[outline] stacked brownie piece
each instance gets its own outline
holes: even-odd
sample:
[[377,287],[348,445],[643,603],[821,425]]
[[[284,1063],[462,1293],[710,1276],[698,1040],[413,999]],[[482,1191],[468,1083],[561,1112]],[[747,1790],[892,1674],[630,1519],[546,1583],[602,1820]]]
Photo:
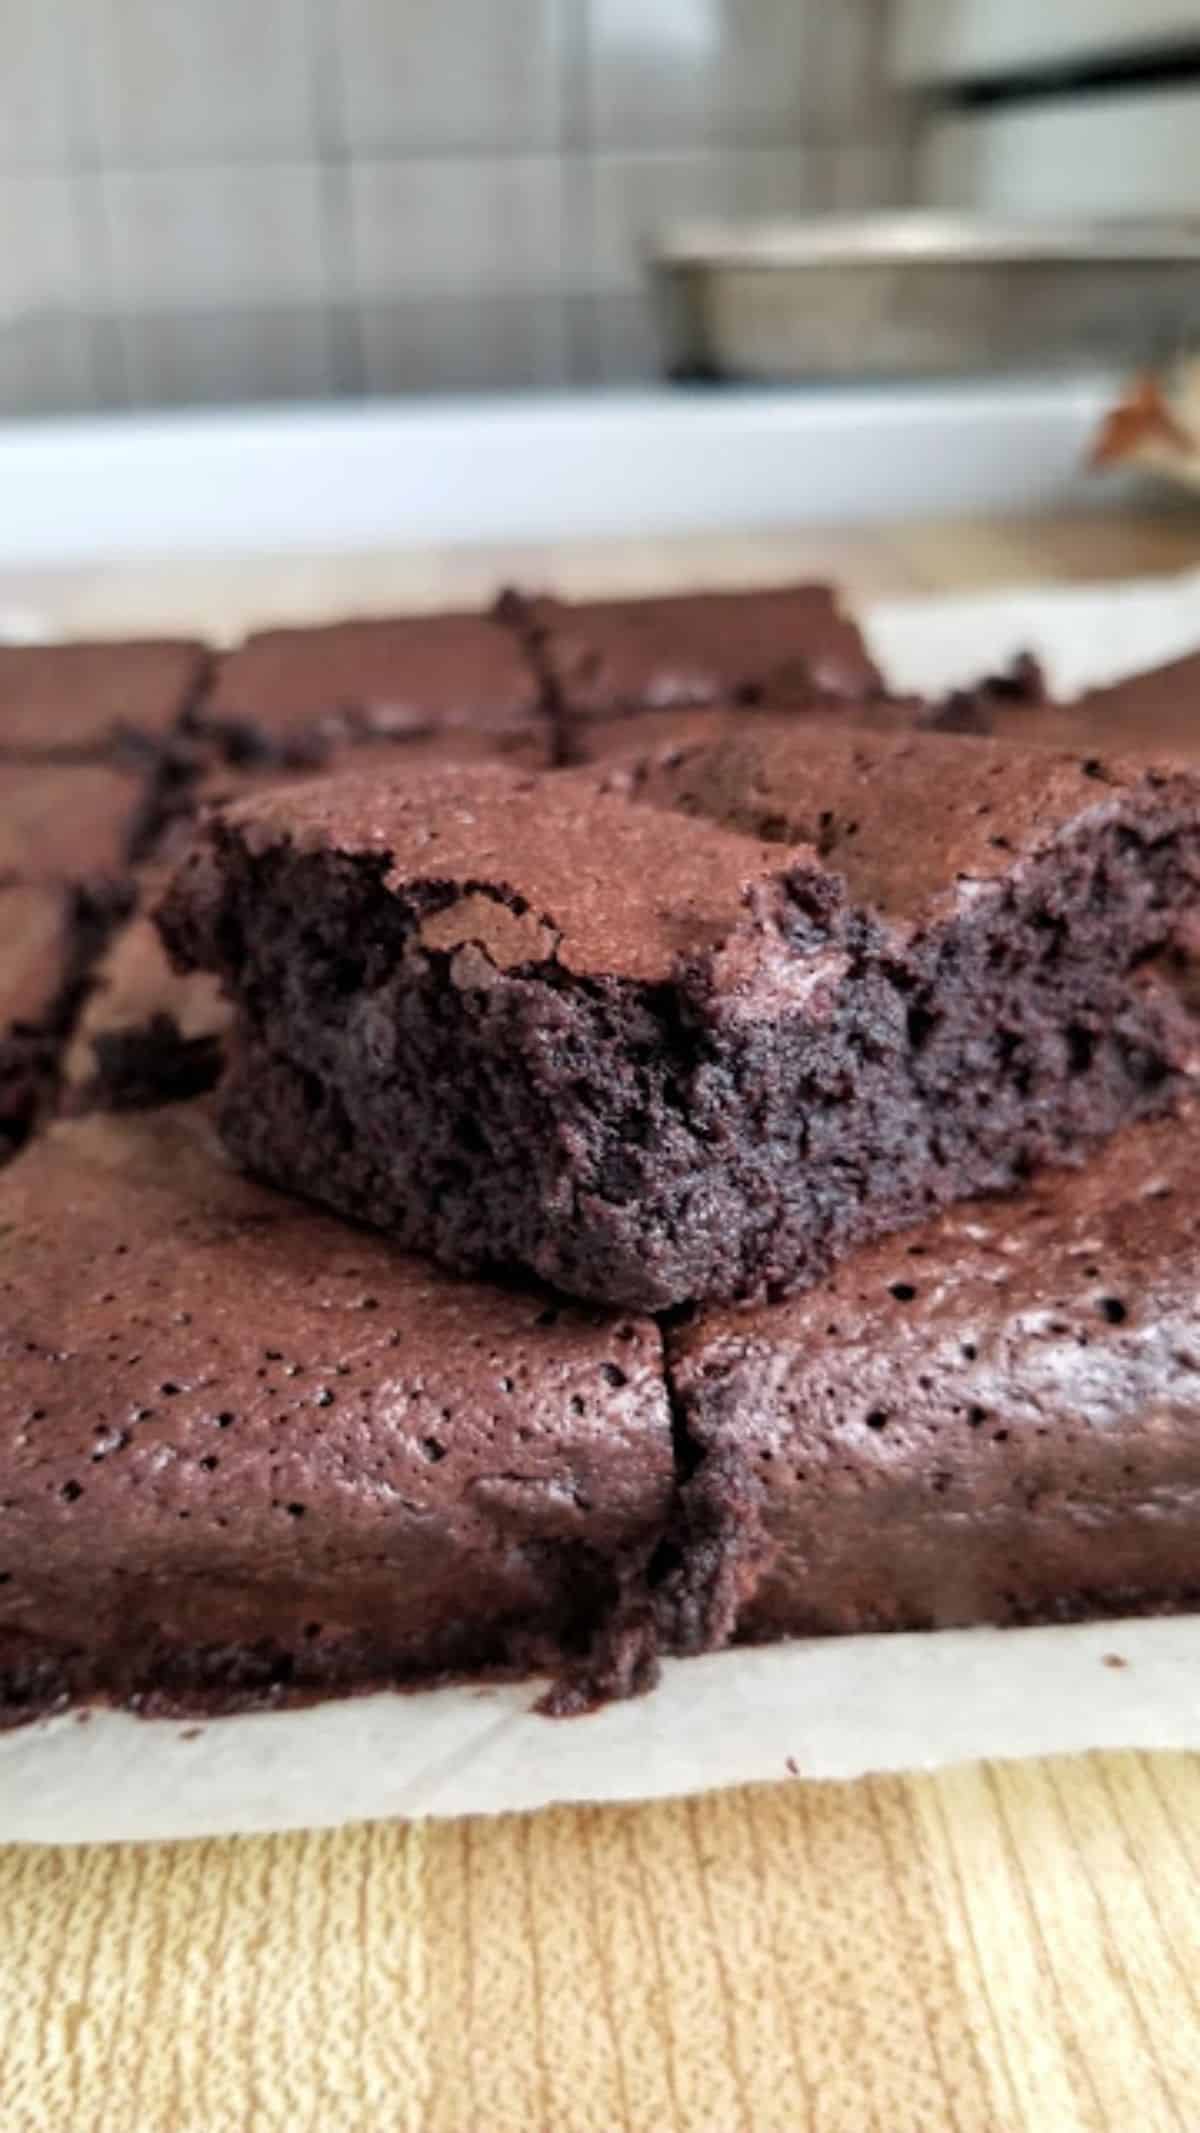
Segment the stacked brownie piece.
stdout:
[[1050,705],[1029,662],[936,706],[894,696],[828,588],[572,606],[508,593],[489,615],[407,617],[265,633],[217,658],[190,644],[0,651],[0,1133],[17,1156],[0,1175],[0,1721],[102,1698],[144,1710],[223,1709],[445,1678],[550,1673],[560,1710],[648,1685],[659,1654],[828,1631],[1032,1621],[1192,1605],[1200,1594],[1200,1310],[1195,1086],[1200,1073],[1200,775],[1188,767],[1193,664],[1074,706]]

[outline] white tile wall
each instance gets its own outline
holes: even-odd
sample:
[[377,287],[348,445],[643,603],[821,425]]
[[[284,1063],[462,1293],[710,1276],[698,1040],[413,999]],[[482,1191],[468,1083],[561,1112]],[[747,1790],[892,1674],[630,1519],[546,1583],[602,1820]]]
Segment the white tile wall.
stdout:
[[126,389],[133,403],[159,406],[225,403],[248,398],[266,401],[318,398],[331,393],[336,383],[332,321],[324,307],[308,304],[204,310],[123,314],[117,324]]
[[494,158],[419,158],[350,164],[351,240],[357,288],[365,298],[390,298],[430,291],[452,294],[550,290],[561,282],[563,236],[561,159],[550,156]]
[[328,293],[321,211],[321,175],[317,164],[273,164],[251,167],[229,164],[182,170],[110,170],[100,179],[109,237],[113,297],[118,307],[152,311],[271,305],[276,302],[324,302]]
[[68,308],[77,302],[83,271],[81,240],[75,212],[75,184],[71,176],[42,173],[0,173],[0,317],[9,318]]
[[850,215],[868,212],[911,198],[914,181],[916,145],[913,129],[900,123],[883,128],[874,139],[837,143],[826,150],[827,202],[837,213]]
[[894,197],[907,181],[894,102],[881,67],[881,17],[894,0],[0,0],[0,416],[19,409],[521,384],[650,373],[659,360],[641,260],[642,237],[658,222],[693,213],[800,213]]
[[552,149],[558,146],[563,123],[567,0],[420,0],[326,0],[335,8],[346,136],[362,154],[384,154]]
[[373,393],[457,391],[552,386],[563,382],[566,366],[567,311],[564,298],[494,292],[480,297],[440,295],[417,300],[366,303],[361,315],[366,386]]
[[37,0],[0,0],[0,155],[7,166],[65,163],[70,143],[67,101],[68,61],[64,15],[52,4],[37,4]]
[[[819,63],[824,0],[811,0],[803,6],[781,0],[588,0],[589,65],[586,94],[592,140],[603,147],[636,148],[792,138],[819,120],[822,103]],[[832,14],[845,0],[830,0]]]
[[308,0],[23,0],[29,11],[69,9],[84,83],[82,125],[105,161],[172,163],[197,159],[296,157],[311,149],[315,119],[315,89]]

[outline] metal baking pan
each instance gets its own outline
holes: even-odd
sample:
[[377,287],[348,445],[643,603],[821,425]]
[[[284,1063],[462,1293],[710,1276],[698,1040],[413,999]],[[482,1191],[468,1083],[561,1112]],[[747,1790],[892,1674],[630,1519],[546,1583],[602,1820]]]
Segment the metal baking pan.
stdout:
[[1039,225],[920,213],[800,222],[690,224],[661,232],[651,249],[668,368],[673,375],[788,381],[819,378],[912,377],[1056,370],[1159,359],[1200,343],[1200,218]]

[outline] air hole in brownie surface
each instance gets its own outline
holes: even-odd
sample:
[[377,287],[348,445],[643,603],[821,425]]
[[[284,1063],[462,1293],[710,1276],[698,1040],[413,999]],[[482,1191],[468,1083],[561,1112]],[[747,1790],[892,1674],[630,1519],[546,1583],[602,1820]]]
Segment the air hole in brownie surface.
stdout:
[[1093,1033],[1080,1025],[1073,1024],[1068,1027],[1067,1034],[1068,1053],[1070,1068],[1073,1073],[1084,1073],[1092,1067],[1095,1050],[1095,1039]]
[[977,1346],[972,1342],[969,1341],[962,1344],[961,1351],[963,1358],[968,1361],[974,1361],[977,1357]]
[[294,1519],[299,1519],[304,1517],[306,1512],[306,1508],[303,1504],[296,1502],[289,1502],[286,1507],[288,1516]]
[[84,1492],[81,1484],[76,1480],[71,1479],[64,1483],[59,1492],[61,1499],[68,1503],[74,1503],[81,1497]]
[[917,1292],[915,1286],[910,1283],[899,1281],[890,1285],[890,1295],[899,1302],[908,1302],[915,1299]]
[[223,1429],[231,1426],[236,1419],[234,1413],[230,1411],[221,1411],[216,1418],[218,1427]]
[[446,1457],[446,1448],[438,1439],[431,1437],[421,1439],[421,1450],[424,1457],[432,1463],[438,1463]]
[[201,1459],[199,1463],[202,1470],[211,1472],[217,1469],[219,1462],[216,1455],[207,1455]]
[[1109,1324],[1116,1325],[1125,1322],[1128,1316],[1127,1307],[1120,1298],[1110,1296],[1102,1299],[1100,1305],[1101,1314]]
[[607,1362],[602,1365],[602,1373],[607,1383],[614,1388],[621,1388],[627,1385],[628,1381],[627,1375],[621,1367],[611,1362]]
[[969,1409],[967,1415],[968,1424],[973,1428],[981,1426],[987,1419],[987,1410],[978,1405],[972,1405]]
[[866,1416],[866,1427],[878,1432],[885,1429],[890,1418],[886,1410],[872,1409]]

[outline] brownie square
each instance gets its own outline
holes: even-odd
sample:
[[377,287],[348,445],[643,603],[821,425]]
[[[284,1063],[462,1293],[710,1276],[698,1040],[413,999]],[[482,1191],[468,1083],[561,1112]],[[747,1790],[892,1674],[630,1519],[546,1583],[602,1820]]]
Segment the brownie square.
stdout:
[[516,635],[495,618],[477,613],[441,613],[343,622],[325,627],[276,629],[257,633],[219,661],[213,685],[198,713],[198,724],[223,735],[239,754],[308,764],[323,761],[339,742],[370,736],[423,739],[472,729],[477,736],[488,736],[491,749],[528,747],[544,737],[536,675]]
[[0,878],[81,880],[120,874],[149,842],[155,809],[150,786],[132,771],[99,764],[0,762]]
[[806,1295],[753,1311],[709,1313],[668,1333],[669,1365],[680,1430],[692,1470],[682,1493],[681,1573],[661,1597],[665,1641],[688,1651],[791,1636],[1056,1620],[1196,1606],[1200,1584],[1200,1117],[1134,1127],[1099,1152],[1083,1172],[1042,1176],[1018,1199],[957,1206],[907,1237],[869,1246]]
[[65,890],[45,886],[11,884],[0,888],[0,1163],[6,1160],[23,1139],[48,1096],[53,1067],[56,1033],[75,958],[71,900]]
[[557,705],[574,720],[728,702],[805,703],[817,698],[852,699],[879,694],[883,685],[855,623],[841,611],[831,586],[799,584],[764,590],[712,592],[571,604],[546,597],[519,605],[520,624],[539,659]]
[[658,1330],[651,1321],[606,1318],[535,1294],[463,1285],[235,1174],[211,1139],[202,1105],[54,1125],[0,1179],[0,1714],[11,1721],[82,1699],[105,1698],[147,1711],[235,1708],[351,1689],[585,1664],[624,1618],[623,1662],[635,1680],[639,1650],[625,1604],[668,1513],[674,1467]]
[[814,1280],[854,1246],[957,1198],[1016,1186],[1039,1164],[1076,1161],[1123,1122],[1172,1108],[1200,1072],[1194,919],[1200,875],[1200,780],[927,734],[796,737],[795,722],[762,720],[746,735],[692,751],[648,785],[662,805],[633,804],[584,774],[523,778],[494,768],[389,786],[348,775],[245,801],[207,824],[162,908],[167,941],[183,966],[216,970],[235,998],[239,1036],[222,1112],[228,1144],[251,1170],[370,1222],[460,1270],[520,1266],[568,1292],[631,1308],[776,1294]]
[[178,729],[202,684],[209,659],[204,646],[195,641],[163,639],[0,647],[0,752],[29,757],[82,756],[141,749],[166,740]]

